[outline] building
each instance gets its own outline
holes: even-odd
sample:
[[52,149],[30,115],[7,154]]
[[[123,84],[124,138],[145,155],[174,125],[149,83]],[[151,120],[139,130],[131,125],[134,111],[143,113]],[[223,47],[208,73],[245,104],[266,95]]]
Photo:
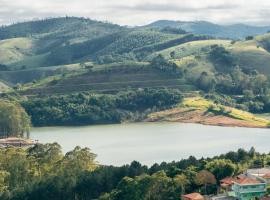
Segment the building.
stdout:
[[204,197],[199,193],[192,193],[190,194],[182,195],[181,199],[184,200],[204,200]]
[[269,186],[270,184],[270,168],[260,168],[256,169],[249,169],[246,171],[246,175],[251,178],[256,178],[267,183]]
[[234,184],[232,186],[233,195],[238,199],[241,200],[248,200],[256,198],[260,198],[264,196],[266,193],[266,189],[267,185],[266,182],[259,180],[259,179],[241,176],[242,177],[238,177],[234,180]]
[[235,179],[232,177],[227,177],[225,178],[221,180],[220,179],[220,184],[221,188],[227,191],[227,192],[232,190],[232,186],[234,183]]
[[32,146],[38,143],[38,141],[36,141],[29,139],[20,138],[14,137],[9,137],[11,138],[0,139],[0,147],[6,147],[10,146],[17,147],[27,147]]

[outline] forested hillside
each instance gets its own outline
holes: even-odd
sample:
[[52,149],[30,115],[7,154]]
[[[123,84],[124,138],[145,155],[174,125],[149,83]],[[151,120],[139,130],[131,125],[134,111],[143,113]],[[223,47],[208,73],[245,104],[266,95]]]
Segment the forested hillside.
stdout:
[[[62,17],[14,24],[0,28],[0,79],[6,83],[0,88],[7,88],[6,85],[11,86],[10,92],[7,96],[22,96],[29,100],[24,105],[33,104],[33,108],[38,107],[40,98],[46,96],[48,103],[52,100],[52,96],[80,94],[86,93],[108,95],[118,95],[118,93],[130,91],[136,92],[150,89],[159,90],[168,89],[177,90],[186,97],[198,96],[212,100],[214,103],[255,113],[270,112],[270,92],[269,88],[270,64],[270,34],[266,32],[266,27],[257,28],[253,27],[246,27],[244,34],[252,34],[243,39],[231,39],[218,35],[213,35],[224,29],[231,31],[237,29],[239,34],[244,27],[239,25],[223,27],[204,22],[190,23],[170,22],[162,21],[143,27],[124,27],[112,24],[83,18],[69,17]],[[131,110],[122,110],[112,103],[109,110],[115,112],[110,116],[103,116],[104,110],[97,104],[86,105],[98,107],[98,117],[91,116],[86,123],[98,123],[119,122],[126,119],[138,119],[143,117],[127,114]],[[80,118],[66,119],[61,115],[69,115],[70,110],[64,111],[55,105],[63,121],[53,119],[46,122],[32,120],[35,125],[55,125],[56,121],[62,124],[77,123]],[[213,33],[205,32],[201,34],[195,34],[198,27],[202,30],[212,29]],[[154,111],[159,111],[167,108],[156,105]],[[33,116],[39,112],[28,109],[26,110]],[[48,106],[48,115],[53,111],[52,106]],[[266,33],[262,35],[252,36],[258,33]],[[139,114],[146,116],[147,111]],[[181,102],[174,102],[175,107]],[[6,93],[2,95],[6,98]],[[46,113],[43,109],[42,114]],[[208,28],[213,26],[217,28]]]

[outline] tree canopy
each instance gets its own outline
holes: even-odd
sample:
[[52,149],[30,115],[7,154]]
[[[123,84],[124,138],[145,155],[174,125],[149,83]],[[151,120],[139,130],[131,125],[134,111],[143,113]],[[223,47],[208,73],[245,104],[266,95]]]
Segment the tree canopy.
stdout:
[[30,127],[30,118],[25,111],[19,104],[11,102],[4,100],[0,100],[0,137],[5,137],[23,135],[24,133],[29,131]]

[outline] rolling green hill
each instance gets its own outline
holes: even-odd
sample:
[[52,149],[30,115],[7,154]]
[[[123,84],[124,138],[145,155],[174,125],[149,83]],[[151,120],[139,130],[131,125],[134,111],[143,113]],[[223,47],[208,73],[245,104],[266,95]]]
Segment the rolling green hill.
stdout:
[[160,28],[169,27],[180,28],[188,32],[190,32],[196,34],[202,34],[212,36],[218,38],[242,39],[243,39],[248,36],[253,35],[260,35],[266,33],[270,30],[270,26],[251,26],[243,24],[223,25],[214,24],[209,22],[203,21],[198,21],[194,22],[190,21],[191,22],[178,21],[164,20],[160,20],[147,25],[147,27]]
[[178,88],[184,91],[195,91],[196,87],[193,86],[186,82],[186,80],[179,77],[174,77],[168,74],[164,73],[159,70],[153,68],[147,63],[117,63],[119,64],[103,65],[99,65],[95,66],[92,70],[82,74],[67,76],[66,78],[54,79],[52,81],[46,82],[42,84],[36,83],[23,89],[22,94],[28,95],[49,94],[60,94],[84,91],[107,92],[114,92],[128,89],[145,88],[161,88],[165,87],[172,88]]
[[9,64],[17,62],[22,60],[32,55],[33,42],[34,41],[29,38],[16,38],[12,39],[0,40],[0,63],[3,64]]
[[[260,35],[239,40],[224,39],[227,33],[233,34],[236,30],[240,31],[247,28],[243,33],[236,34],[235,38],[243,37],[247,33],[255,33],[252,27],[235,26],[225,27],[227,32],[221,33],[224,27],[206,23],[192,23],[172,26],[168,28],[166,23],[157,27],[152,26],[142,27],[123,27],[113,24],[95,21],[88,19],[72,17],[63,17],[20,23],[0,28],[0,87],[0,91],[4,91],[8,85],[14,88],[9,94],[21,95],[27,97],[31,108],[31,99],[47,97],[49,102],[55,97],[60,99],[59,95],[72,97],[76,92],[79,97],[85,94],[105,94],[109,99],[111,95],[120,94],[140,93],[149,89],[160,95],[161,88],[169,88],[180,93],[186,97],[195,97],[199,95],[218,105],[224,105],[218,110],[208,107],[211,113],[218,111],[229,120],[225,108],[233,108],[257,113],[270,112],[270,34]],[[186,27],[197,29],[202,32],[190,31],[207,35],[188,33],[181,29],[189,30]],[[133,112],[134,119],[142,117]],[[54,108],[49,106],[49,110],[54,112]],[[204,116],[204,110],[201,114],[202,120]],[[219,122],[226,118],[218,118]],[[217,117],[210,113],[210,117]],[[210,36],[221,36],[216,38]]]

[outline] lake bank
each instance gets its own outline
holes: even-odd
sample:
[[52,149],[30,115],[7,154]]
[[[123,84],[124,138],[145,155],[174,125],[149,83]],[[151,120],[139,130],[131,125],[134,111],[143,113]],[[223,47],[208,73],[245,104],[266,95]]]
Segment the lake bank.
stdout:
[[145,121],[150,122],[171,122],[192,123],[196,123],[206,125],[218,126],[229,127],[235,127],[258,128],[269,128],[270,122],[268,118],[263,115],[257,116],[251,113],[245,111],[230,107],[217,104],[209,100],[199,97],[195,97],[193,98],[188,98],[184,99],[183,103],[174,108],[163,111],[152,113],[149,115]]

